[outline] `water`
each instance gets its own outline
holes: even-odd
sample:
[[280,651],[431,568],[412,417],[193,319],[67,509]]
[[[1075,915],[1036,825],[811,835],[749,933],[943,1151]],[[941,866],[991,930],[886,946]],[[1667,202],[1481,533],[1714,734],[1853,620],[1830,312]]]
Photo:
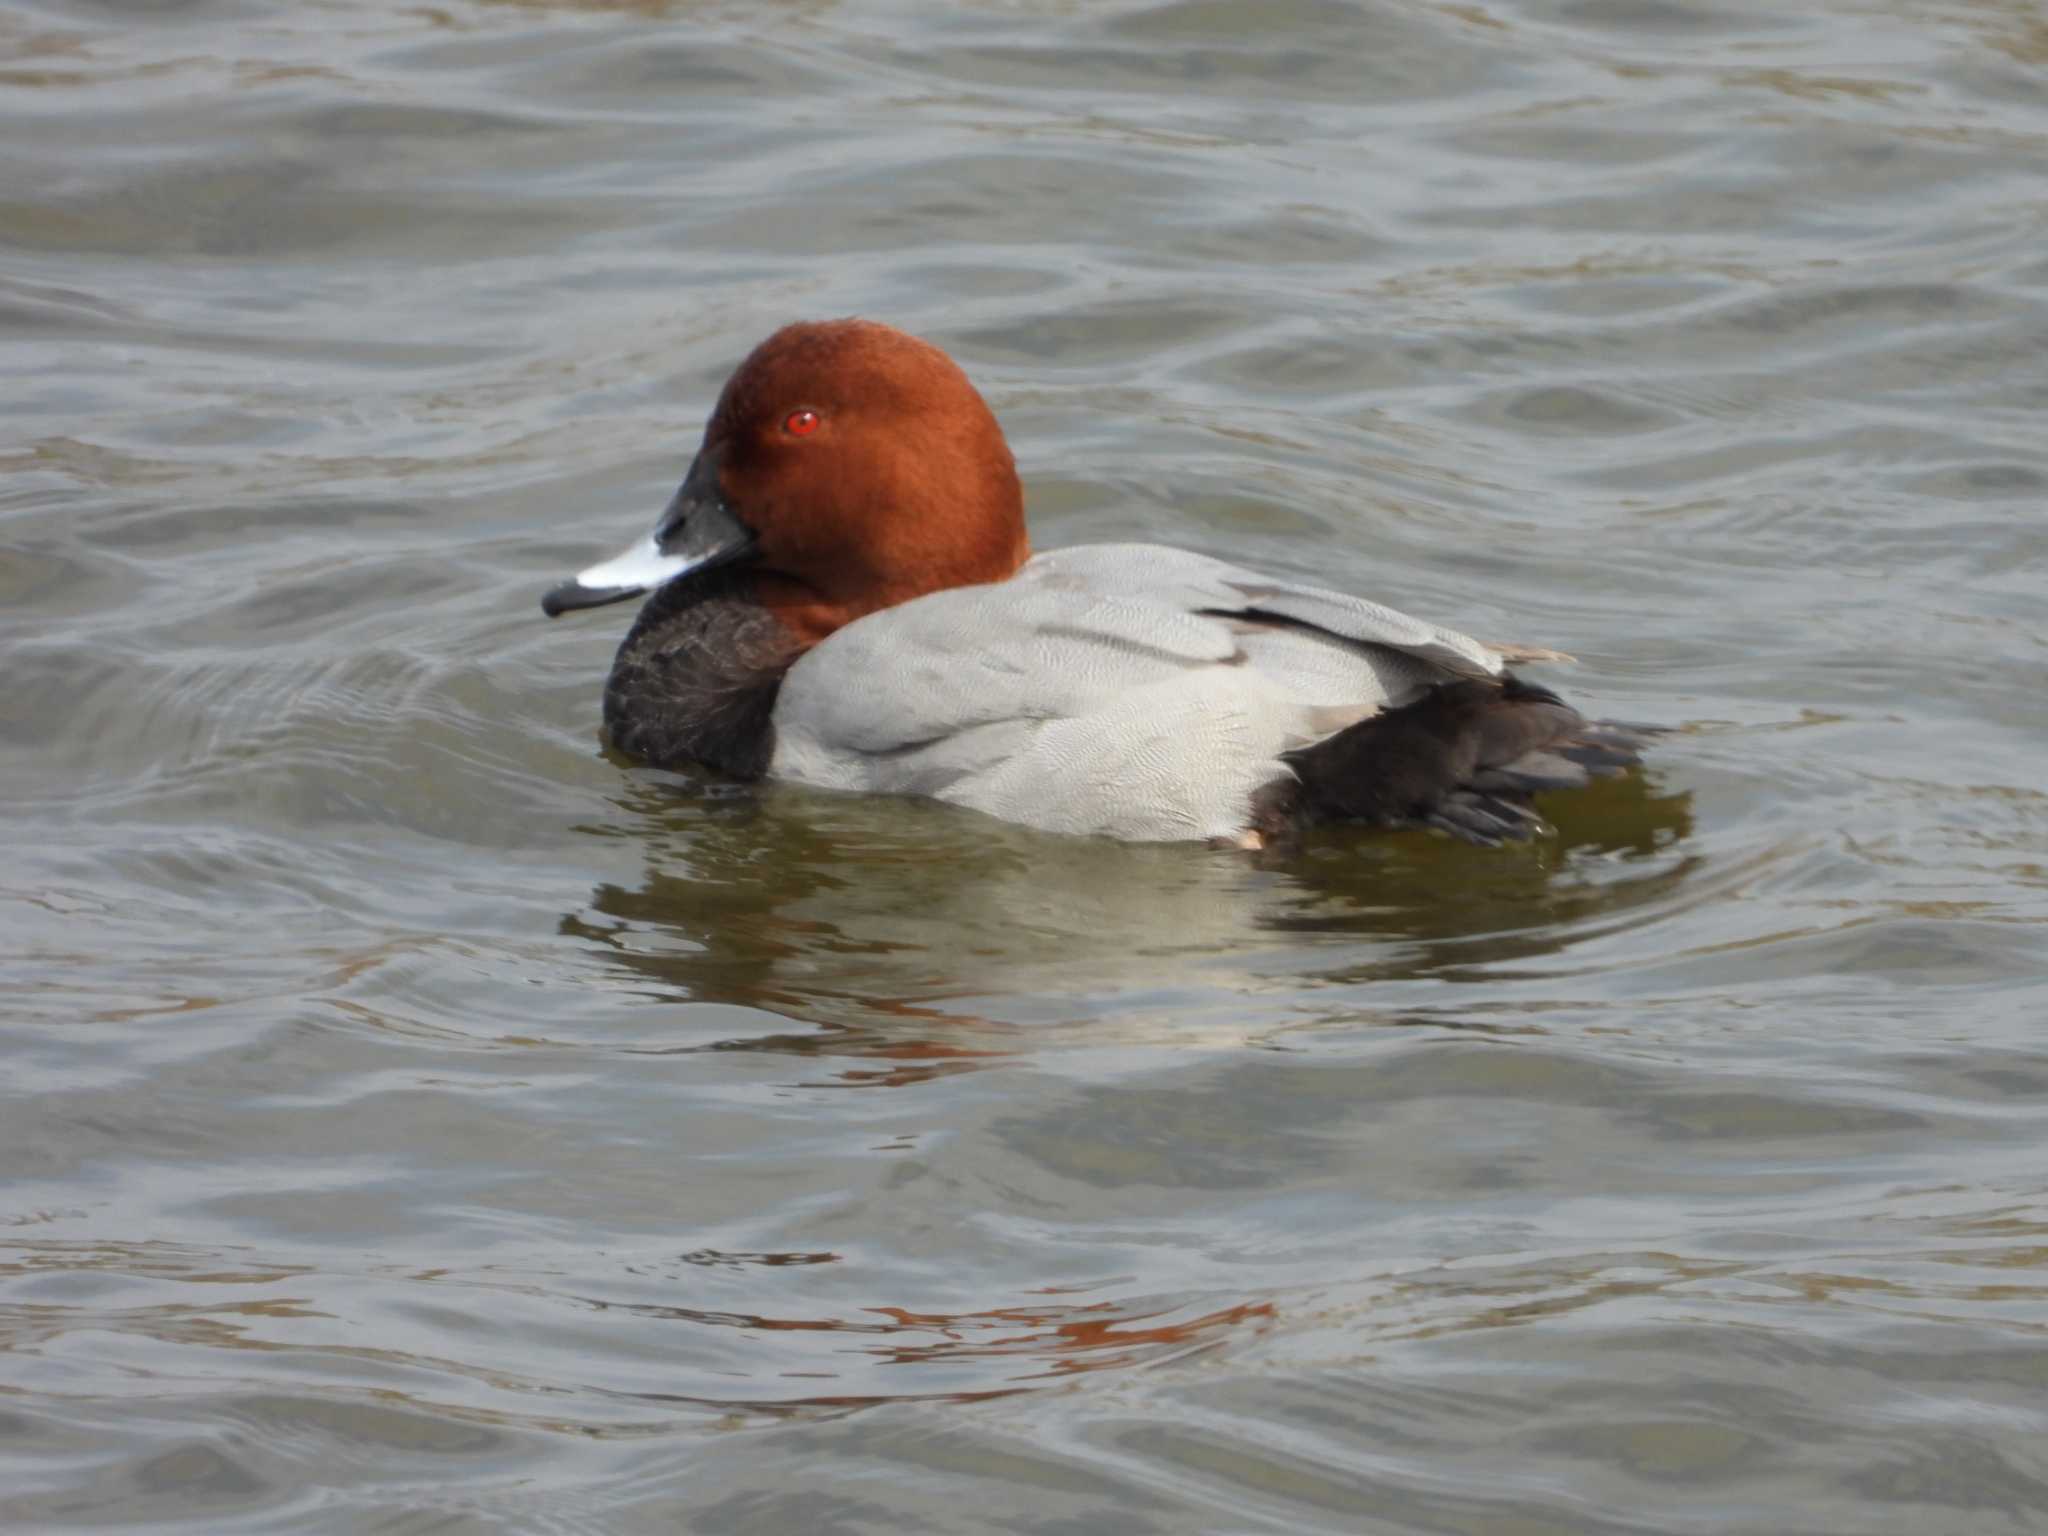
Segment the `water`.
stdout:
[[[2048,1523],[2048,830],[2044,490],[2048,490],[2048,28],[2024,4],[1286,3],[156,5],[0,0],[0,884],[6,987],[0,1125],[0,1527],[185,1531],[2001,1532]],[[1283,860],[1046,839],[937,807],[732,789],[603,757],[597,692],[623,613],[542,620],[543,587],[643,531],[679,475],[723,374],[783,319],[857,311],[939,340],[985,388],[1019,451],[1039,544],[1154,537],[1365,592],[1482,634],[1576,653],[1539,676],[1606,716],[1672,723],[1648,776],[1554,804],[1557,840],[1492,852],[1413,835],[1331,833]]]

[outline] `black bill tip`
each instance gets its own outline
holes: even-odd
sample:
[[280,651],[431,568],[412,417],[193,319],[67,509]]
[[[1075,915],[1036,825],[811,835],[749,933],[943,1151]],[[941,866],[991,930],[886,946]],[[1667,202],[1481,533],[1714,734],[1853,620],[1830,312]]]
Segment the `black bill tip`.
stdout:
[[571,611],[603,606],[641,595],[645,588],[633,586],[592,588],[572,579],[553,588],[544,594],[541,601],[542,610],[547,617],[554,618]]

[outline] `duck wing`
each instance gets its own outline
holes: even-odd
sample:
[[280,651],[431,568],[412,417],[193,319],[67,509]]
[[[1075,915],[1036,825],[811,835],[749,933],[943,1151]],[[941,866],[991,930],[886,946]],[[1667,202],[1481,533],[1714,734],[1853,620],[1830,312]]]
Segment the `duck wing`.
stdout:
[[834,633],[791,668],[775,710],[774,776],[848,790],[936,796],[1038,827],[1148,839],[1235,836],[1246,824],[1253,792],[1292,773],[1281,756],[1459,678],[1493,678],[1503,663],[1479,641],[1369,601],[1276,580],[1200,555],[1163,546],[1098,544],[1038,555],[1008,582],[944,590],[865,617]]

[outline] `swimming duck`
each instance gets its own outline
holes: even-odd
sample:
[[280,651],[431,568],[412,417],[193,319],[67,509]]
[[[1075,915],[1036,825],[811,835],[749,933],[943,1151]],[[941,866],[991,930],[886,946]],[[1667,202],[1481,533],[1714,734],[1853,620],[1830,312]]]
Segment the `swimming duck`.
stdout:
[[724,386],[688,474],[647,538],[545,594],[548,616],[648,595],[618,652],[603,695],[604,726],[617,749],[660,767],[700,764],[738,778],[939,799],[1048,831],[1255,848],[1323,819],[1429,826],[1481,844],[1523,839],[1544,827],[1530,797],[1624,770],[1638,759],[1639,731],[1588,721],[1554,694],[1507,671],[1509,661],[1563,659],[1553,652],[1488,644],[1362,598],[1260,574],[1190,550],[1127,542],[1031,553],[1016,465],[996,418],[962,370],[941,349],[881,323],[850,319],[787,325],[756,347]]

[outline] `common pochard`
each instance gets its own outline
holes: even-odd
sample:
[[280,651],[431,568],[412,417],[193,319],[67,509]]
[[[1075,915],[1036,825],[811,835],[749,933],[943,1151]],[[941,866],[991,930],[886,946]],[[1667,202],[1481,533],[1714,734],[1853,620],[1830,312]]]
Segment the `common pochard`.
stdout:
[[1622,770],[1637,759],[1638,732],[1588,721],[1552,693],[1509,674],[1509,661],[1559,659],[1554,652],[1490,645],[1365,599],[1262,575],[1195,552],[1152,544],[1092,544],[1031,554],[1016,466],[996,419],[961,369],[938,348],[883,324],[854,319],[787,325],[756,348],[725,385],[686,478],[646,539],[546,594],[547,615],[650,594],[618,651],[604,694],[604,724],[615,747],[659,767],[696,763],[738,778],[939,799],[1052,832],[1255,847],[1326,818],[1436,827],[1482,844],[1524,838],[1542,827],[1530,796]]

